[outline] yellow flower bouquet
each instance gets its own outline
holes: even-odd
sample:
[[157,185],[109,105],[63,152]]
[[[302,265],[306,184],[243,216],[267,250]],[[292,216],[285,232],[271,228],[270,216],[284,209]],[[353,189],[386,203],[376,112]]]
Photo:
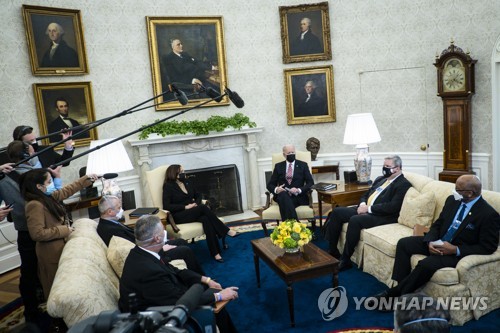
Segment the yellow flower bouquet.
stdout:
[[295,220],[285,220],[278,225],[273,231],[270,237],[273,244],[281,248],[284,248],[286,252],[297,252],[300,247],[308,243],[312,238],[312,232],[308,229],[306,224]]

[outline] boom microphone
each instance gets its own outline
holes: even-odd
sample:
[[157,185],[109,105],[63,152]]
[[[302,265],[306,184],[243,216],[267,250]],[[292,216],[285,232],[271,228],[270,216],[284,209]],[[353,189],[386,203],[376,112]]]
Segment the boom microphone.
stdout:
[[198,283],[191,286],[176,303],[176,305],[172,311],[169,314],[165,321],[165,326],[182,327],[188,318],[190,313],[199,305],[200,298],[204,291],[203,286]]
[[183,91],[178,89],[175,84],[169,84],[169,90],[174,93],[174,97],[183,105],[185,105],[188,103],[188,99],[186,95]]
[[206,87],[203,85],[199,83],[196,83],[195,86],[199,86],[201,91],[206,93],[209,97],[218,103],[221,102],[222,98],[221,94],[218,91],[211,87]]
[[113,179],[118,177],[118,174],[116,173],[107,173],[103,174],[100,178],[103,178],[107,180],[108,179]]
[[240,96],[235,92],[231,91],[229,88],[225,87],[225,92],[228,96],[232,102],[237,108],[241,108],[244,106],[244,102]]

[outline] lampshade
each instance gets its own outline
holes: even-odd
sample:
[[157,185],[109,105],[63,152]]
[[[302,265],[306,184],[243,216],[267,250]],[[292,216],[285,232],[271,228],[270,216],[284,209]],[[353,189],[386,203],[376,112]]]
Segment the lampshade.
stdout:
[[[106,173],[115,173],[127,171],[133,169],[133,166],[123,145],[122,141],[117,141],[97,150],[89,154],[87,166],[86,174],[93,174],[102,175]],[[91,141],[90,145],[90,149],[94,148],[114,139],[105,139],[103,140],[99,140]]]
[[365,144],[382,141],[377,127],[372,114],[370,113],[360,113],[358,114],[353,114],[348,116],[346,124],[343,143],[346,144]]

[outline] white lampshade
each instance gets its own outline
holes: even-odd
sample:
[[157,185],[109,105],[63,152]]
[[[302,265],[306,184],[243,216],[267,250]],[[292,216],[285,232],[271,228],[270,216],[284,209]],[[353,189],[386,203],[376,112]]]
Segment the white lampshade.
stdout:
[[348,116],[346,124],[343,143],[356,145],[363,144],[367,144],[382,141],[377,127],[372,114],[370,113],[360,113],[358,114],[353,114]]
[[[102,175],[106,173],[115,173],[127,171],[134,169],[129,157],[123,145],[122,141],[117,141],[97,150],[89,154],[87,166],[86,174],[93,174]],[[91,141],[90,145],[90,149],[94,148],[114,139],[105,139],[103,140],[99,140]]]

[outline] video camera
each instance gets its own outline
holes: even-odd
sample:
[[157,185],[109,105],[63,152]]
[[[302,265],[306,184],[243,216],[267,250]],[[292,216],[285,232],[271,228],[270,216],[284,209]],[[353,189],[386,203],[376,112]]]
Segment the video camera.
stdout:
[[205,306],[197,307],[199,299],[204,290],[200,284],[195,284],[178,300],[175,306],[168,306],[150,307],[145,311],[137,312],[136,298],[135,294],[129,294],[131,313],[121,313],[117,310],[103,311],[99,315],[88,318],[76,324],[70,328],[69,333],[177,333],[209,333],[216,332],[215,320],[213,309],[209,306]]

